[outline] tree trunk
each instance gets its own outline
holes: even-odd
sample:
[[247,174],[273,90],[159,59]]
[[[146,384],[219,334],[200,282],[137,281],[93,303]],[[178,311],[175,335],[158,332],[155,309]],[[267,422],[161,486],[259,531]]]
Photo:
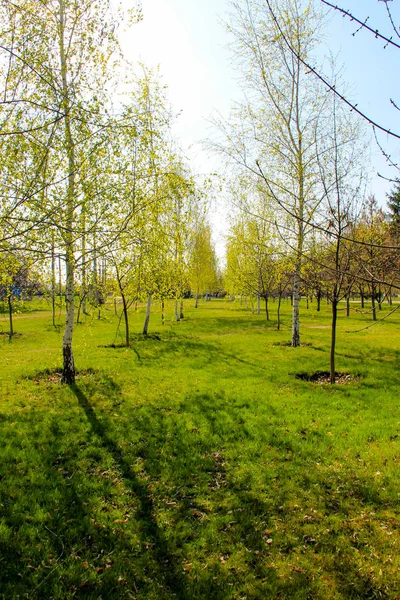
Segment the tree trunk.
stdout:
[[129,321],[128,308],[125,295],[124,294],[120,288],[121,296],[122,296],[123,310],[125,329],[125,345],[126,347],[130,347],[130,336]]
[[59,254],[58,260],[59,278],[59,292],[60,306],[60,310],[62,306],[62,278],[61,261],[61,257]]
[[268,295],[266,295],[264,296],[265,302],[266,320],[269,321],[269,309],[268,302],[269,298]]
[[180,305],[180,319],[184,319],[184,315],[183,310],[184,304],[183,300],[181,300]]
[[78,297],[78,307],[76,320],[76,324],[79,324],[80,320],[80,314],[82,303],[82,298],[80,297]]
[[362,288],[360,288],[360,292],[361,304],[361,308],[363,309],[365,308],[365,304],[364,293]]
[[[62,382],[72,386],[75,382],[75,368],[72,347],[72,343],[74,323],[74,272],[73,257],[66,257],[66,289],[65,293],[66,311],[66,321],[63,339],[63,361]],[[70,249],[69,254],[73,251]]]
[[378,293],[378,297],[379,299],[378,303],[378,307],[381,312],[382,309],[382,299],[383,295],[382,292],[381,287],[379,284]]
[[333,384],[335,383],[335,356],[336,336],[337,314],[337,305],[338,303],[336,290],[332,297],[332,311],[331,334],[330,361],[330,383]]
[[56,324],[55,321],[55,313],[56,305],[55,301],[56,293],[56,283],[55,260],[55,255],[54,234],[54,230],[52,233],[51,262],[51,287],[52,309],[52,323],[54,328]]
[[260,315],[261,313],[261,299],[259,293],[257,296],[257,314]]
[[9,339],[11,339],[12,338],[14,334],[13,321],[12,299],[12,292],[10,292],[8,296],[9,319]]
[[350,293],[347,293],[346,296],[346,317],[349,317],[350,315]]
[[143,335],[147,335],[148,333],[148,329],[150,317],[152,298],[152,293],[148,293],[146,312],[146,314],[143,329]]
[[372,317],[373,321],[376,321],[377,319],[376,306],[375,300],[376,296],[376,291],[375,284],[372,284],[371,288],[371,292],[372,312]]
[[196,295],[195,304],[195,308],[198,308],[199,292],[199,290],[197,290]]
[[321,308],[321,290],[318,290],[317,297],[317,312],[320,312]]
[[292,347],[299,347],[300,345],[299,313],[300,291],[300,262],[297,263],[294,275],[293,290],[293,294],[292,296],[293,300],[292,307],[293,305],[292,318],[292,339],[291,343]]
[[280,330],[280,316],[281,300],[281,296],[282,298],[281,292],[278,297],[277,317],[277,329]]
[[178,323],[180,320],[180,318],[178,300],[176,300],[175,303],[175,318]]
[[64,44],[65,26],[65,0],[59,0],[59,44],[63,99],[62,104],[64,115],[64,133],[65,137],[64,144],[68,160],[68,174],[66,196],[64,239],[66,251],[66,291],[65,295],[66,309],[66,321],[63,339],[63,361],[62,382],[72,386],[75,382],[75,370],[72,347],[72,342],[74,323],[74,263],[75,259],[74,250],[74,235],[73,231],[75,202],[75,150],[71,127],[69,88],[67,78],[67,61]]
[[162,298],[161,303],[161,321],[162,325],[165,325],[165,303],[164,298]]
[[83,307],[82,308],[83,314],[87,314],[86,297],[87,299],[87,284],[86,261],[86,207],[84,202],[82,206],[81,220],[82,232],[81,248],[82,258],[82,275],[81,288],[82,301],[79,308]]

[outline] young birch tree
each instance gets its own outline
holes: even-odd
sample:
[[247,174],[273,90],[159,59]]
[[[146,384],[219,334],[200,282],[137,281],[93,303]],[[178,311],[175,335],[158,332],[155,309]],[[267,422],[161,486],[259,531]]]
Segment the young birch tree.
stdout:
[[[273,3],[263,0],[245,0],[232,3],[233,10],[228,27],[234,37],[233,46],[236,59],[242,72],[242,80],[247,100],[236,106],[231,123],[218,123],[225,139],[216,147],[243,169],[249,172],[263,184],[266,198],[275,205],[274,212],[286,215],[281,235],[295,252],[293,282],[292,346],[300,346],[299,305],[302,261],[307,239],[321,198],[317,173],[317,157],[316,136],[318,119],[323,106],[323,99],[317,86],[307,75],[300,59],[289,50],[282,35],[281,27],[301,58],[309,57],[318,41],[318,30],[321,25],[319,17],[307,0],[283,0]],[[276,13],[281,25],[277,26]]]
[[[25,195],[14,212],[25,226],[23,233],[37,231],[56,231],[57,240],[64,257],[66,285],[66,318],[63,339],[63,362],[62,381],[69,384],[75,383],[75,370],[72,346],[74,322],[74,303],[78,240],[80,236],[82,200],[80,190],[80,148],[88,143],[87,131],[81,125],[90,118],[95,130],[102,130],[105,120],[94,107],[90,97],[106,87],[108,62],[117,45],[114,35],[115,23],[109,0],[45,0],[39,3],[22,0],[18,4],[5,0],[2,6],[2,20],[8,18],[12,33],[8,45],[3,45],[3,58],[8,55],[11,66],[7,72],[16,84],[14,91],[15,97],[11,104],[18,119],[18,129],[15,133],[9,128],[8,135],[15,135],[29,145],[33,164],[37,164],[41,176],[46,166],[46,180],[43,184],[52,191],[52,198],[44,198],[36,193]],[[42,238],[49,247],[51,240]],[[38,148],[42,148],[43,159],[39,154]]]

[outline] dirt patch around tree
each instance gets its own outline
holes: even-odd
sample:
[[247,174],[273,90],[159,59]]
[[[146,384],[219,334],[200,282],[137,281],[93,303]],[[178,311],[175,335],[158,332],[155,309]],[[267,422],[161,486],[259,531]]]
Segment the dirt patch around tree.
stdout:
[[[326,384],[330,384],[330,371],[317,371],[313,373],[299,373],[295,374],[296,379],[298,379],[321,385]],[[335,384],[342,385],[348,384],[358,379],[358,376],[352,375],[348,373],[342,372],[335,372]]]
[[[31,380],[35,382],[33,383],[39,384],[42,382],[55,384],[60,383],[62,375],[62,370],[60,367],[53,369],[46,369],[25,377],[27,379]],[[76,377],[79,378],[94,374],[97,372],[93,369],[83,369],[76,372]]]

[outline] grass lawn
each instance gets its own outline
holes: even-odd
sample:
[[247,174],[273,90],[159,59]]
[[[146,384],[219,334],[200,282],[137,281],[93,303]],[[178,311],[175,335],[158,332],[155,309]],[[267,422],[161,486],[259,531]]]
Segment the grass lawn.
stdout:
[[[0,411],[0,599],[184,600],[347,599],[400,599],[400,529],[399,525],[400,417],[399,371],[400,361],[399,311],[369,330],[348,334],[369,324],[370,317],[354,310],[348,319],[339,311],[337,369],[354,375],[346,385],[319,385],[295,378],[295,374],[329,369],[329,306],[317,314],[315,304],[301,306],[302,348],[294,349],[284,344],[290,340],[290,306],[284,303],[282,331],[276,331],[276,323],[235,303],[213,300],[195,309],[189,300],[185,302],[185,321],[161,324],[159,311],[152,315],[149,340],[139,335],[144,313],[132,313],[132,348],[112,347],[118,320],[110,306],[100,320],[90,317],[75,329],[75,359],[79,373],[75,387],[61,386],[51,372],[60,366],[62,332],[53,329],[47,303],[15,318],[16,337],[10,343],[6,335],[0,335],[1,402]],[[7,316],[0,316],[0,328],[7,329]],[[275,304],[271,302],[271,319],[275,319]]]

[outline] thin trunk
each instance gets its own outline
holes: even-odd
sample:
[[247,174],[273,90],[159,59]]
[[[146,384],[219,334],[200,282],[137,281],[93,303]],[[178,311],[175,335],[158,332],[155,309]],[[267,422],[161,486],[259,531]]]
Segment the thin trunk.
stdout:
[[55,261],[55,251],[54,232],[52,232],[51,260],[51,287],[52,309],[52,323],[54,328],[56,326],[55,317],[56,301],[55,303],[56,293],[56,284]]
[[76,320],[76,324],[79,324],[80,320],[80,314],[82,303],[83,298],[79,298],[78,305],[77,315]]
[[266,320],[269,321],[269,309],[268,302],[269,298],[268,295],[266,295],[264,296],[265,302]]
[[365,307],[365,303],[364,292],[362,288],[360,288],[361,307],[363,310]]
[[299,347],[300,345],[299,311],[300,291],[300,260],[296,266],[294,275],[293,290],[293,300],[292,307],[293,305],[292,318],[292,339],[291,343],[292,347]]
[[114,300],[114,313],[117,317],[117,301],[115,297]]
[[296,165],[298,189],[298,198],[296,203],[297,235],[296,259],[293,286],[292,334],[292,339],[291,343],[292,347],[300,347],[300,339],[299,306],[300,300],[301,268],[303,251],[304,235],[304,221],[305,195],[304,179],[305,175],[304,170],[304,153],[302,140],[303,136],[301,127],[300,88],[300,73],[303,67],[297,58],[295,67],[296,73],[293,80],[294,88],[293,92],[294,100],[294,116],[297,133],[295,148],[296,148]]
[[121,289],[120,287],[120,289],[123,306],[123,310],[125,329],[125,345],[126,347],[130,347],[130,339],[129,320],[128,307],[125,295]]
[[332,296],[332,311],[331,334],[330,361],[330,383],[333,384],[335,383],[335,356],[336,336],[337,314],[337,306],[338,302],[337,297],[337,290],[335,289]]
[[381,312],[382,309],[382,299],[383,295],[382,292],[381,287],[379,284],[378,293],[378,299],[379,297],[378,307]]
[[165,323],[165,304],[164,297],[161,301],[161,320],[163,326]]
[[152,298],[152,294],[148,293],[146,312],[146,313],[143,330],[143,335],[147,335],[148,333],[148,329],[150,317]]
[[96,248],[97,242],[95,234],[93,237],[93,251],[92,274],[92,287],[93,299],[95,307],[98,305],[99,298],[98,293],[98,267],[97,250]]
[[321,308],[321,297],[322,295],[320,290],[318,290],[317,295],[317,312],[320,312]]
[[59,279],[59,293],[60,305],[60,309],[62,306],[62,280],[61,261],[61,257],[59,254],[58,261]]
[[184,319],[184,314],[183,310],[184,304],[183,300],[181,300],[180,305],[180,319]]
[[13,319],[12,300],[12,292],[10,292],[8,296],[9,319],[9,339],[10,339],[14,336]]
[[280,322],[281,324],[280,317],[281,299],[282,295],[280,292],[278,298],[277,316],[277,329],[280,330]]
[[87,286],[86,263],[86,207],[84,201],[82,208],[81,221],[82,219],[82,238],[81,242],[82,264],[82,288],[81,292],[82,296],[82,310],[84,314],[87,314],[86,298],[87,294]]
[[178,300],[176,300],[175,303],[175,318],[178,323],[180,320]]
[[307,293],[306,298],[306,308],[308,311],[309,307],[309,297]]
[[257,314],[260,315],[261,313],[261,299],[259,293],[257,296]]
[[71,244],[68,244],[68,255],[66,258],[66,289],[65,293],[66,311],[66,323],[63,338],[63,361],[62,382],[72,386],[75,382],[75,368],[72,347],[72,343],[74,323],[74,272],[73,257],[70,253],[72,252]]
[[74,245],[73,234],[75,191],[75,151],[71,127],[69,88],[67,78],[67,62],[64,44],[65,26],[65,0],[59,0],[59,41],[60,63],[62,82],[64,122],[65,148],[68,160],[67,194],[65,211],[66,215],[64,234],[66,267],[66,291],[65,295],[66,307],[66,321],[63,339],[63,361],[62,382],[72,386],[75,382],[75,369],[73,356],[72,343],[74,323]]
[[376,321],[377,319],[376,306],[375,300],[376,296],[376,288],[374,282],[371,287],[371,291],[372,291],[371,295],[372,309],[372,317],[373,321]]
[[198,308],[199,292],[199,291],[198,289],[196,293],[195,308]]
[[350,293],[347,293],[346,296],[346,317],[349,317],[350,315]]

